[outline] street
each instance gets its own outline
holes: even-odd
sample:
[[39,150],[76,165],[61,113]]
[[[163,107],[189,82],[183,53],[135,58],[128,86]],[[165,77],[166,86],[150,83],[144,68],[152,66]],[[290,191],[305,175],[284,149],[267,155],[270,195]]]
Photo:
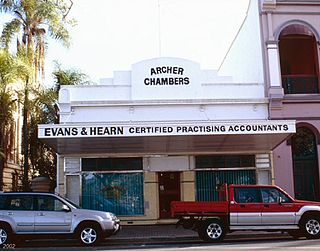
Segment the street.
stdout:
[[20,247],[14,247],[15,250],[35,250],[39,251],[44,250],[48,251],[53,250],[65,251],[70,250],[127,250],[141,250],[146,251],[157,250],[161,251],[162,250],[198,251],[217,250],[309,250],[320,250],[320,239],[312,240],[303,239],[297,240],[293,240],[291,237],[285,236],[275,239],[270,236],[269,238],[265,237],[256,239],[250,237],[238,240],[227,240],[221,243],[205,243],[199,240],[187,240],[182,242],[181,240],[173,241],[175,240],[167,241],[162,240],[138,241],[132,241],[124,243],[107,240],[95,247],[82,247],[74,241],[64,241],[60,240],[54,241],[39,241],[27,242]]

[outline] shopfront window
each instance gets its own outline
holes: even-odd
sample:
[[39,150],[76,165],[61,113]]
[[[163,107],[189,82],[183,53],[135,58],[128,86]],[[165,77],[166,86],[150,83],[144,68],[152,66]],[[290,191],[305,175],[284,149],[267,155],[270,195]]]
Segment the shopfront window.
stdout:
[[142,158],[136,157],[138,158],[130,158],[82,158],[82,171],[112,171],[131,170],[142,170]]
[[107,211],[123,216],[140,215],[144,215],[143,180],[143,173],[84,173],[82,176],[82,207],[84,208],[98,210]]
[[85,208],[97,210],[108,211],[120,216],[144,215],[143,177],[142,166],[142,158],[82,158],[82,207]]
[[254,167],[255,165],[255,155],[206,155],[202,156],[196,156],[196,168],[229,168],[248,167]]
[[256,184],[256,174],[255,170],[232,170],[228,171],[196,171],[196,201],[217,201],[219,198],[219,191],[218,193],[219,187],[223,184]]
[[197,201],[215,201],[219,200],[219,187],[223,184],[256,184],[255,158],[255,155],[200,155],[195,157],[196,161],[196,197]]

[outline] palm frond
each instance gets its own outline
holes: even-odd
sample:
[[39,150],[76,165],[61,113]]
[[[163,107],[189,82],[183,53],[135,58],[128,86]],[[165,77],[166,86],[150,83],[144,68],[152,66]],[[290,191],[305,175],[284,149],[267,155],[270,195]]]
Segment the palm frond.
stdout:
[[16,4],[14,3],[17,1],[11,0],[0,0],[0,12],[8,12],[12,11],[15,7]]
[[5,23],[3,29],[0,39],[1,45],[6,48],[8,48],[10,43],[12,40],[14,35],[20,31],[21,27],[21,21],[20,23],[19,19],[14,19],[9,22]]

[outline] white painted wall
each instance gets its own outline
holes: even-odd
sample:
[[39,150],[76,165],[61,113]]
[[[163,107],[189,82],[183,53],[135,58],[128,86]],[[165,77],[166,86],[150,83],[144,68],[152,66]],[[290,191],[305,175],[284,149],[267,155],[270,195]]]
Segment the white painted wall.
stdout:
[[186,171],[190,170],[190,165],[189,156],[161,156],[157,157],[150,157],[146,158],[147,164],[144,168],[144,170],[149,171],[159,172],[160,171],[173,171],[171,170],[180,171]]
[[164,105],[143,105],[133,106],[129,105],[123,106],[88,106],[74,107],[71,114],[61,116],[61,122],[71,123],[86,122],[90,123],[95,122],[140,122],[147,121],[151,122],[157,121],[161,122],[172,121],[209,121],[248,120],[263,120],[267,118],[267,109],[266,104],[262,103],[239,104],[235,103],[219,104],[186,104]]
[[261,44],[261,34],[259,20],[259,0],[251,0],[249,8],[247,14],[247,16],[240,30],[222,64],[219,69],[219,75],[225,75],[232,76],[234,81],[234,82],[245,83],[264,83],[263,72],[263,60]]
[[[260,82],[234,82],[232,78],[226,76],[222,77],[214,70],[201,70],[200,65],[192,61],[176,58],[157,58],[139,62],[133,65],[131,72],[125,71],[115,72],[113,79],[103,79],[101,85],[79,86],[63,86],[59,94],[60,117],[60,123],[124,122],[133,121],[137,122],[152,121],[168,122],[173,121],[210,121],[249,120],[263,120],[268,118],[267,101],[264,96],[264,85]],[[191,82],[186,85],[172,85],[152,86],[144,84],[144,78],[188,78]],[[183,74],[150,74],[150,69],[164,66],[183,67]]]

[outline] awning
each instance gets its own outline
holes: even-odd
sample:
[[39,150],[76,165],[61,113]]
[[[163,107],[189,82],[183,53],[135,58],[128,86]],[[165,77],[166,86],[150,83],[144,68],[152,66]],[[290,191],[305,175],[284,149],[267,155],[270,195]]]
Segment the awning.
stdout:
[[284,121],[272,120],[270,121],[243,121],[221,122],[203,122],[151,123],[110,123],[90,125],[88,124],[76,124],[38,125],[38,136],[41,140],[53,148],[58,154],[170,154],[187,154],[217,152],[259,152],[273,149],[292,134],[295,133],[295,121]]

